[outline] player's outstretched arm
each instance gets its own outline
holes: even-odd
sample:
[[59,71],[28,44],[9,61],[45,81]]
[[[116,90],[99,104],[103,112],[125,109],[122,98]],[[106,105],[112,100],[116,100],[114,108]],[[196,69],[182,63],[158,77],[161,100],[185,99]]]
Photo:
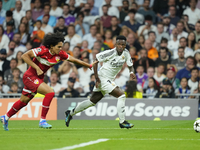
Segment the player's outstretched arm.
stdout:
[[129,67],[128,66],[130,73],[130,80],[132,80],[136,79],[136,77],[134,73],[132,72],[134,71],[133,66]]
[[33,62],[31,58],[35,57],[35,56],[32,50],[30,50],[28,51],[21,56],[22,58],[27,64],[35,69],[36,69],[37,73],[38,76],[44,73],[43,72],[34,62]]
[[75,58],[72,56],[70,56],[68,60],[69,61],[80,65],[85,66],[91,69],[95,63],[98,63],[96,61],[91,64],[86,63],[80,60]]

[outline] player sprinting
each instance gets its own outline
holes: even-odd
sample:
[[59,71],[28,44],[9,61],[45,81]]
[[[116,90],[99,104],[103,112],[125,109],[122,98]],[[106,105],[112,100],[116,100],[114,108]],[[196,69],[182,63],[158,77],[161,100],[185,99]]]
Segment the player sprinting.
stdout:
[[46,116],[48,112],[50,104],[55,94],[52,88],[50,88],[47,84],[43,82],[44,74],[49,68],[53,66],[59,62],[63,60],[67,60],[71,62],[75,63],[91,68],[94,63],[92,64],[88,64],[73,57],[68,55],[67,53],[61,50],[61,49],[63,45],[64,38],[62,34],[60,33],[56,33],[54,34],[50,34],[45,36],[43,46],[36,48],[33,49],[28,51],[22,55],[23,60],[30,66],[28,70],[24,73],[23,80],[25,86],[24,86],[20,100],[16,101],[11,108],[5,115],[1,116],[1,121],[3,124],[4,130],[8,131],[8,120],[21,109],[27,105],[29,101],[33,98],[36,93],[39,93],[45,95],[42,105],[41,119],[39,123],[39,127],[44,128],[50,128],[53,126],[46,122]]
[[[126,62],[130,71],[130,78],[134,80],[135,76],[133,72],[133,65],[131,57],[128,50],[125,49],[126,45],[126,38],[123,36],[118,36],[116,39],[116,47],[113,49],[102,52],[97,54],[96,56],[96,60],[97,62],[93,67],[96,80],[96,87],[94,87],[93,92],[91,98],[80,103],[72,110],[68,110],[65,112],[66,116],[65,122],[67,127],[69,126],[70,121],[74,115],[92,106],[93,106],[104,97],[104,95],[108,93],[113,96],[117,98],[118,98],[117,107],[117,109],[119,117],[119,126],[122,128],[131,128],[135,125],[128,123],[125,119],[125,100],[126,98],[124,92],[112,81],[114,80],[116,76],[122,68],[123,64]],[[103,66],[100,69],[98,73],[97,72],[97,68],[98,62],[103,62]]]

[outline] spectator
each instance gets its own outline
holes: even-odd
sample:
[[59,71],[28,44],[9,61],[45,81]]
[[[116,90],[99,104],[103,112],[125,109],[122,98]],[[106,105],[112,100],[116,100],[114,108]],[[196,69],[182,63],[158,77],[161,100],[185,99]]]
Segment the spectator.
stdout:
[[189,32],[187,39],[187,45],[190,49],[194,50],[195,49],[195,45],[196,41],[194,32]]
[[136,71],[137,71],[136,76],[137,80],[137,84],[142,85],[144,81],[149,77],[147,75],[144,71],[144,67],[142,65],[138,65]]
[[96,36],[95,38],[97,31],[97,26],[95,25],[91,25],[90,28],[90,33],[87,34],[83,36],[83,40],[87,40],[89,43],[89,47],[87,48],[92,49],[93,46],[95,41],[96,41]]
[[123,0],[122,3],[123,4],[122,9],[120,12],[120,23],[122,23],[127,15],[128,15],[129,5],[129,1],[127,0]]
[[167,69],[167,65],[171,63],[171,59],[169,57],[168,53],[168,49],[164,47],[161,47],[159,51],[160,55],[160,56],[156,61],[155,63],[157,68],[159,64],[164,64],[165,69],[164,67],[164,73],[166,73]]
[[19,90],[18,83],[17,82],[13,82],[10,86],[10,91],[8,91],[9,95],[11,96],[8,97],[13,98],[18,97],[20,96],[14,96],[10,95],[11,94],[15,94],[20,93]]
[[[138,38],[138,42],[143,49],[144,47],[144,45],[145,39],[143,35],[140,35]],[[150,41],[151,41],[151,40],[150,39]]]
[[169,40],[169,34],[165,32],[164,31],[164,25],[161,21],[160,23],[157,23],[157,27],[156,36],[156,42],[160,44],[162,38],[165,38]]
[[194,26],[199,19],[200,19],[199,15],[200,13],[200,11],[197,7],[196,9],[197,0],[190,0],[189,4],[190,6],[190,7],[184,10],[183,14],[184,14],[188,15],[189,19],[189,23],[193,24]]
[[186,32],[190,32],[195,30],[195,25],[188,23],[189,20],[188,15],[183,15],[181,20],[179,21],[183,21],[184,25],[184,31]]
[[156,14],[158,18],[159,19],[163,19],[163,17],[162,16],[168,12],[168,0],[161,0],[163,1],[159,0],[154,0],[153,9]]
[[[8,85],[5,84],[4,80],[2,75],[0,75],[0,94],[4,93],[7,94],[10,89]],[[1,96],[0,95],[0,97],[1,97]]]
[[[155,71],[154,67],[149,67],[147,70],[147,74],[148,78],[143,82],[142,87],[145,91],[146,90],[148,86],[149,80],[149,78],[153,77],[155,73]],[[159,85],[159,84],[156,80],[157,85]]]
[[132,31],[136,33],[139,28],[141,24],[139,24],[139,23],[135,21],[135,13],[136,13],[134,9],[130,9],[128,13],[128,14],[130,18],[128,21],[126,21],[122,22],[122,25],[124,25],[131,29]]
[[108,46],[110,48],[108,49],[113,49],[115,47],[112,39],[112,32],[110,30],[106,30],[105,33],[105,37],[104,44]]
[[190,89],[191,93],[194,93],[195,90],[198,89],[198,84],[199,80],[198,76],[199,72],[199,68],[197,67],[195,67],[190,70],[191,74],[191,78],[188,80],[188,86]]
[[177,23],[180,19],[176,14],[176,7],[177,6],[173,5],[169,7],[169,13],[170,19],[170,23],[174,25],[175,27],[177,24]]
[[[119,20],[119,11],[116,7],[111,5],[111,1],[113,0],[105,0],[106,4],[108,7],[108,15],[112,16],[116,16]],[[99,9],[99,16],[102,16],[103,15],[102,8],[101,6]]]
[[157,50],[159,47],[158,41],[157,43],[156,41],[156,33],[154,31],[150,31],[148,34],[148,38],[153,44],[153,48],[154,46]]
[[31,40],[33,43],[33,48],[39,47],[42,42],[45,35],[45,33],[42,29],[41,31],[42,24],[43,23],[39,20],[36,21],[36,26],[37,30],[33,31],[31,35]]
[[90,75],[90,81],[88,85],[89,91],[89,93],[88,91],[84,97],[86,97],[90,95],[91,94],[92,94],[93,89],[95,85],[95,79],[96,81],[95,77],[94,73]]
[[143,93],[148,94],[152,94],[148,96],[147,94],[146,98],[151,99],[155,98],[155,96],[157,93],[159,89],[158,84],[157,86],[156,80],[152,77],[151,77],[148,79],[149,83],[148,81],[148,86],[145,92]]
[[[175,27],[175,24],[174,26],[171,22],[170,24],[171,19],[169,15],[167,14],[166,13],[163,17],[164,31],[165,32],[166,32],[170,35],[172,31]],[[172,38],[171,37],[171,39],[172,39]]]
[[44,14],[38,17],[37,20],[41,20],[42,21],[43,20],[43,16],[45,15],[49,16],[48,25],[51,25],[49,26],[54,27],[56,24],[56,17],[49,15],[51,7],[49,4],[45,4],[44,7]]
[[83,22],[84,16],[84,15],[81,11],[79,14],[78,12],[77,18],[74,25],[75,25],[75,29],[77,34],[82,37],[86,34],[90,33],[89,32],[89,25],[88,24]]
[[183,47],[179,47],[178,50],[178,58],[173,60],[172,60],[171,64],[174,64],[177,68],[179,70],[183,69],[185,66],[186,62],[186,58],[184,57],[185,51],[184,53],[184,48]]
[[62,91],[60,92],[58,97],[64,98],[69,97],[79,97],[80,95],[78,91],[74,89],[74,84],[76,80],[75,78],[70,77],[67,82],[68,87]]
[[13,68],[12,73],[13,78],[8,80],[7,79],[7,84],[11,89],[11,84],[14,82],[16,82],[18,86],[18,91],[19,93],[23,91],[22,90],[24,86],[22,78],[20,76],[20,70],[17,68]]
[[200,67],[200,50],[196,50],[194,53],[194,57],[197,63],[196,66],[199,67]]
[[[184,49],[184,54],[185,52],[184,56],[185,58],[189,56],[193,56],[193,50],[191,48],[187,47],[187,41],[185,37],[183,37],[179,39],[180,47],[183,47]],[[173,54],[173,59],[177,59],[178,57],[177,53],[178,55],[178,50],[175,50]]]
[[150,4],[150,0],[144,0],[143,7],[142,8],[138,10],[138,14],[139,13],[145,16],[147,15],[151,15],[153,19],[153,23],[156,23],[156,15],[154,11],[150,9],[149,4]]
[[[81,84],[83,87],[84,93],[85,93],[89,92],[88,85],[88,84],[90,81],[90,76],[92,73],[93,72],[89,69],[83,66],[84,67],[82,67],[78,69],[79,80]],[[82,59],[84,62],[89,63],[89,58],[86,57]]]
[[101,50],[102,51],[107,50],[110,48],[108,46],[103,43],[103,41],[102,37],[100,33],[97,33],[96,36],[96,41],[95,41],[92,49],[98,49],[100,51]]
[[0,49],[5,48],[6,48],[6,47],[8,44],[10,40],[9,39],[7,35],[5,33],[4,35],[4,30],[2,25],[0,25]]
[[67,34],[67,27],[65,25],[65,21],[64,16],[63,18],[62,16],[58,18],[58,24],[57,22],[58,26],[55,28],[54,29],[54,33],[59,32],[60,32],[64,35],[62,36],[66,36]]
[[21,23],[18,28],[18,33],[19,33],[21,38],[20,43],[23,45],[27,45],[25,44],[29,41],[30,37],[28,29],[26,25],[27,24]]
[[133,65],[138,59],[138,57],[137,52],[135,47],[130,47],[129,50],[130,55],[133,62]]
[[[177,24],[176,28],[177,28],[178,33],[178,37],[176,38],[181,39],[179,38],[183,37],[187,38],[188,34],[187,32],[183,31],[184,27],[184,23],[182,21],[178,21]],[[170,38],[173,39],[173,35],[171,35]]]
[[[33,26],[29,23],[30,19],[29,21],[26,16],[25,16],[21,18],[20,24],[23,23],[24,23],[26,27],[29,34],[31,34],[33,31]],[[30,12],[29,10],[28,12]]]
[[178,49],[179,45],[178,34],[177,28],[174,28],[172,31],[173,38],[168,42],[168,44],[167,48],[171,50],[173,52]]
[[148,53],[148,58],[153,59],[151,60],[157,61],[155,60],[159,57],[157,49],[153,47],[153,46],[152,42],[148,39],[146,41],[145,39],[144,48],[147,49]]
[[4,34],[8,36],[10,40],[12,40],[14,35],[13,28],[14,30],[14,23],[12,19],[11,21],[7,22],[6,25],[6,31],[5,29]]
[[112,31],[112,37],[113,37],[120,34],[121,29],[122,28],[118,26],[118,18],[116,16],[112,16],[111,19],[111,27],[109,28],[108,29]]
[[175,79],[176,73],[176,71],[174,67],[172,66],[170,66],[167,70],[166,78],[163,80],[167,80],[165,79],[169,80],[173,87],[175,89],[179,88],[180,84],[180,82],[176,77]]
[[34,8],[32,10],[32,17],[33,21],[36,21],[39,16],[43,15],[43,9],[41,7],[41,0],[35,0],[33,6],[34,4]]
[[16,55],[18,51],[26,52],[25,51],[27,50],[25,46],[24,45],[20,43],[21,39],[21,35],[19,33],[15,33],[13,37],[13,41],[15,42],[16,46],[14,50],[14,54],[13,52],[14,58],[16,58]]
[[[184,77],[182,79],[181,77],[180,86],[182,86],[175,90],[176,95],[177,94],[189,94],[187,95],[191,94],[191,92],[188,86],[188,79]],[[187,99],[191,96],[179,96],[179,98],[183,99]]]
[[[136,11],[135,18],[135,19],[138,23],[143,24],[144,22],[144,16],[142,14],[138,13],[139,8],[136,2],[132,2],[132,3],[129,9],[134,9]],[[129,16],[126,16],[125,19],[125,21],[129,20]]]
[[56,17],[58,17],[62,15],[63,11],[59,6],[58,8],[58,4],[57,0],[52,0],[50,1],[51,9],[49,13],[49,15]]
[[6,14],[6,9],[5,11],[2,7],[2,0],[0,2],[0,17],[4,18],[5,20]]
[[195,65],[196,67],[196,62],[194,58],[195,57],[190,56],[186,58],[186,66],[182,69],[177,72],[176,79],[177,77],[180,81],[183,77],[186,77],[188,80],[191,76],[190,71]]
[[160,85],[165,77],[166,77],[164,73],[165,65],[163,64],[159,64],[157,68],[157,70],[153,77],[154,77],[155,81],[156,80]]
[[[70,14],[74,16],[79,12],[80,12],[81,8],[82,7],[76,6],[75,8],[75,0],[69,0],[69,4],[70,8],[69,6],[70,10]],[[77,4],[77,3],[76,2],[76,4]],[[86,5],[86,4],[85,3],[85,5]]]
[[68,4],[64,4],[63,8],[63,12],[60,16],[64,17],[65,23],[64,25],[67,26],[74,23],[75,21],[75,17],[72,15],[71,15],[69,11],[70,11],[70,8]]
[[137,52],[140,52],[138,51],[142,48],[140,44],[137,42],[135,37],[134,34],[130,33],[129,32],[127,39],[127,41],[128,45],[126,46],[128,50],[130,47],[135,47]]
[[25,16],[25,12],[26,11],[22,10],[22,2],[19,0],[17,0],[15,4],[15,10],[13,12],[13,19],[14,17],[17,22],[17,24],[20,24],[20,21],[23,16]]
[[20,0],[22,3],[22,10],[27,11],[27,10],[31,10],[31,1],[33,0]]
[[160,89],[157,93],[155,97],[158,98],[175,98],[174,90],[173,89],[171,86],[171,84],[169,80],[164,80],[162,83],[162,87]]
[[144,72],[147,72],[147,69],[150,67],[155,67],[155,63],[152,59],[148,58],[147,57],[147,50],[145,49],[141,49],[139,54],[141,55],[139,57],[140,59],[134,63],[134,67],[135,71],[138,65],[142,65],[144,68]]
[[49,15],[44,15],[42,20],[42,24],[41,29],[42,30],[46,33],[44,34],[53,33],[53,27],[52,27],[48,24],[50,17]]
[[111,27],[111,19],[112,17],[108,15],[108,6],[107,5],[103,5],[102,10],[103,12],[103,16],[101,16],[101,21],[103,22],[103,26],[104,28],[108,28]]
[[17,54],[16,61],[17,59],[17,68],[20,69],[21,72],[24,73],[25,73],[28,68],[27,62],[26,64],[23,59],[21,57],[23,53],[24,52],[19,51]]
[[7,55],[6,49],[1,49],[0,52],[0,71],[2,74],[3,75],[6,70],[10,68],[10,62],[6,59]]
[[195,31],[194,32],[196,37],[196,41],[197,43],[200,38],[200,21],[198,21],[195,25]]
[[11,10],[9,11],[13,11],[15,8],[15,2],[17,2],[13,0],[9,0],[5,1],[7,0],[2,0],[2,8],[6,11]]
[[75,29],[74,25],[69,25],[68,28],[67,33],[68,31],[68,35],[66,36],[65,37],[65,42],[68,41],[66,42],[70,42],[70,50],[72,51],[75,46],[79,45],[80,47],[82,40],[82,39],[79,35],[75,33]]
[[54,72],[51,72],[50,80],[51,81],[46,84],[48,85],[54,90],[55,94],[59,94],[59,92],[60,92],[62,87],[60,83],[58,83],[59,77],[58,73],[56,71],[52,71]]
[[[91,53],[93,51],[90,49],[88,49],[88,42],[89,41],[86,40],[82,41],[81,47],[81,51],[82,53],[86,52]],[[82,58],[83,58],[83,57],[82,56]]]
[[8,53],[7,54],[7,60],[9,60],[9,61],[13,58],[15,58],[14,55],[15,57],[15,53],[14,50],[16,46],[16,44],[13,40],[11,41],[10,41],[7,48],[6,48]]
[[7,22],[13,21],[15,25],[14,29],[17,29],[18,27],[18,25],[17,20],[16,22],[13,18],[13,12],[11,11],[7,11],[6,14],[6,18],[3,23],[3,27],[5,31],[6,30],[6,26]]
[[60,74],[60,81],[62,85],[62,87],[66,87],[66,83],[68,80],[69,76],[71,72],[75,72],[78,76],[78,72],[77,69],[75,65],[67,61],[63,61],[63,63],[59,66],[58,71]]
[[125,92],[124,92],[127,98],[142,98],[143,96],[142,97],[142,92],[138,91],[138,88],[140,88],[137,83],[137,81],[131,80],[130,80],[126,82],[126,88]]
[[145,18],[145,25],[140,26],[138,31],[138,35],[144,35],[145,39],[148,39],[148,33],[149,31],[153,31],[156,32],[157,30],[156,26],[154,26],[152,20],[152,16],[150,15],[146,15]]
[[87,0],[87,2],[90,6],[90,14],[94,16],[98,16],[99,15],[99,11],[97,7],[95,6],[94,5],[94,0]]
[[176,4],[180,11],[180,17],[182,15],[184,10],[189,6],[189,1],[187,0],[176,0]]

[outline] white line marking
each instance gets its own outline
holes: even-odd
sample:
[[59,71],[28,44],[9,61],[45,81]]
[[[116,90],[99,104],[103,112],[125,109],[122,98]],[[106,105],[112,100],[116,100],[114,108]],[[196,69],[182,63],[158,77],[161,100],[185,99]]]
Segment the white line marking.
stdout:
[[148,138],[144,139],[132,138],[113,138],[109,140],[137,140],[135,141],[140,140],[154,140],[152,141],[156,140],[154,141],[159,140],[168,140],[181,141],[185,141],[190,140],[194,141],[198,140],[199,142],[200,139],[177,139],[169,138],[171,139],[167,138],[163,139],[165,138]]
[[[69,128],[65,127],[67,128],[52,128],[51,130],[55,129],[56,130],[64,130],[62,129],[71,130],[84,130],[82,129],[87,130],[121,130],[121,128]],[[193,130],[193,128],[133,128],[130,130],[135,130],[133,129],[140,130]],[[12,129],[23,130],[21,129],[25,130],[27,129],[28,130],[41,130],[41,128],[30,128],[26,127],[28,128],[10,128],[8,129]]]
[[91,141],[86,143],[82,143],[77,145],[69,146],[57,149],[52,149],[55,150],[69,150],[81,147],[83,147],[94,144],[107,141],[110,139],[99,139],[95,141]]

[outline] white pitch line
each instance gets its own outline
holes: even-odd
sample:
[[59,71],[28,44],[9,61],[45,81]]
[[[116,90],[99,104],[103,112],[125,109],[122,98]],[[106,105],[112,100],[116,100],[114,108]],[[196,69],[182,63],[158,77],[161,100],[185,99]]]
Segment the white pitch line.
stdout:
[[86,142],[88,143],[83,143],[76,145],[64,147],[63,148],[53,149],[54,150],[69,150],[77,148],[83,147],[94,144],[107,141],[110,139],[99,139],[95,141]]
[[[97,130],[103,130],[101,129],[106,130],[114,130],[112,129],[117,130],[121,130],[121,128],[52,128],[51,130],[55,129],[58,130],[64,130],[62,129],[70,130],[84,130],[82,129],[87,130],[94,130],[92,129]],[[193,128],[134,128],[134,127],[130,130],[134,129],[139,130],[193,130]],[[14,129],[21,130],[25,129],[26,130],[41,130],[41,128],[8,128],[10,129]]]
[[193,141],[197,141],[195,140],[199,141],[200,139],[182,139],[176,138],[178,139],[168,138],[147,138],[143,139],[137,138],[113,138],[109,140],[136,140],[134,141],[141,140],[145,140],[143,141],[147,140],[151,140],[154,141],[155,139],[155,141],[159,140],[157,141],[162,140],[160,141],[164,140],[168,140],[179,141],[189,141],[187,140]]

